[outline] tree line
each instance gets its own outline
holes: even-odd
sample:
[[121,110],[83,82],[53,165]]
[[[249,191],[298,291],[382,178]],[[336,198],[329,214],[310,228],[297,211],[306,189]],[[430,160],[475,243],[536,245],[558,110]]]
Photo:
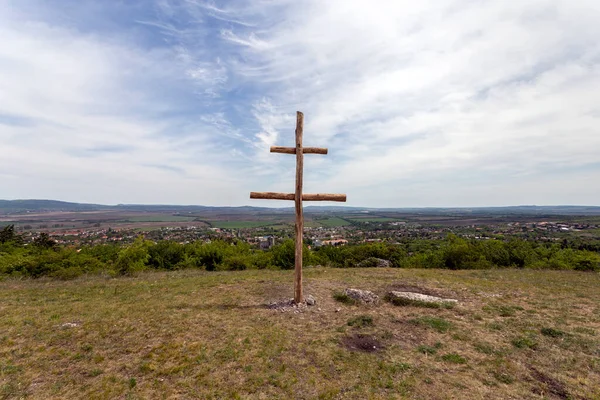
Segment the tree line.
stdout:
[[[200,241],[184,244],[166,240],[152,242],[140,236],[130,245],[103,244],[79,247],[59,245],[45,233],[41,233],[31,244],[26,245],[11,225],[0,230],[0,276],[25,277],[36,278],[46,276],[62,279],[71,279],[84,274],[103,273],[111,275],[131,275],[146,269],[171,270],[194,268],[210,271],[227,271],[253,269],[294,269],[294,241],[287,240],[266,251],[257,249],[245,242],[237,240],[229,242],[218,240],[207,242]],[[600,271],[600,253],[594,244],[583,246],[576,241],[555,243],[543,243],[513,238],[505,240],[492,239],[486,240],[466,239],[451,234],[443,239],[406,239],[399,243],[380,242],[345,246],[324,246],[317,249],[304,248],[304,266],[319,265],[342,268],[381,266],[381,260],[385,260],[384,265],[397,268],[489,269],[494,268],[522,268],[590,271]]]

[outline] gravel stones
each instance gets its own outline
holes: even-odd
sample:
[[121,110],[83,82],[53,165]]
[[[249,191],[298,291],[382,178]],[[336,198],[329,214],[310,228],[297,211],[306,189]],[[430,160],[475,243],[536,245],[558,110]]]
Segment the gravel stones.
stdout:
[[370,291],[350,288],[344,290],[344,294],[353,299],[365,303],[376,303],[379,298],[376,294]]
[[434,303],[438,304],[443,303],[458,303],[458,300],[454,299],[443,298],[435,296],[428,295],[412,292],[408,292],[392,291],[387,295],[392,299],[404,299],[417,302],[430,303]]

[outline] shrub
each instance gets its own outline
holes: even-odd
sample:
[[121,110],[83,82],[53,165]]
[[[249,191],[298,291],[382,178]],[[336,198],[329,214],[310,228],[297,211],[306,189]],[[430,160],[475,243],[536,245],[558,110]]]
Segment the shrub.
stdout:
[[236,255],[238,256],[231,256],[226,258],[222,265],[222,269],[225,270],[235,271],[238,270],[245,270],[251,268],[252,266],[250,257],[246,256]]
[[[274,246],[271,251],[273,264],[283,269],[293,269],[295,265],[295,242],[292,240],[287,240],[280,245]],[[303,265],[308,265],[311,255],[310,251],[304,243],[303,248]]]
[[131,275],[146,268],[146,264],[150,257],[148,250],[150,243],[144,240],[142,236],[138,236],[132,245],[124,248],[119,252],[118,257],[115,264],[117,273],[121,275]]
[[153,268],[172,270],[177,269],[182,266],[180,263],[184,260],[185,254],[183,246],[173,241],[160,241],[153,245],[149,246],[148,250],[149,256],[148,265]]
[[600,254],[594,252],[588,251],[582,251],[575,257],[574,264],[574,269],[580,271],[600,271]]

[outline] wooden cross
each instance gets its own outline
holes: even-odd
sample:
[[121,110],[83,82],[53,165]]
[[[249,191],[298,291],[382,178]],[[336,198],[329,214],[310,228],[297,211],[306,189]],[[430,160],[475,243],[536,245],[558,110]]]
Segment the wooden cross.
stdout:
[[296,154],[296,186],[295,193],[255,192],[250,192],[250,199],[257,199],[295,200],[296,219],[295,228],[295,271],[294,302],[298,304],[304,301],[302,287],[302,261],[303,239],[303,210],[302,201],[329,201],[346,202],[346,194],[303,194],[303,166],[304,154],[327,154],[328,150],[325,148],[303,147],[302,142],[303,136],[304,114],[298,111],[295,135],[296,137],[296,147],[289,147],[271,146],[270,152],[275,153]]

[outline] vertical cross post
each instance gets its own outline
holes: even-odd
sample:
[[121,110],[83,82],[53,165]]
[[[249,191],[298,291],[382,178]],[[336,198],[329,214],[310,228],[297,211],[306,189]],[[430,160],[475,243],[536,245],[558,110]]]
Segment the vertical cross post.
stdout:
[[302,144],[303,138],[303,134],[304,116],[302,112],[297,112],[297,116],[295,136],[296,142],[296,177],[295,200],[295,210],[296,214],[295,231],[295,273],[294,296],[294,300],[297,304],[304,301],[302,286],[302,269],[303,247],[303,207],[302,202],[303,180],[303,163],[304,157]]
[[294,200],[296,217],[295,226],[295,260],[294,301],[297,305],[304,301],[303,293],[302,270],[303,244],[303,201],[333,201],[346,202],[346,194],[303,194],[303,168],[304,154],[327,154],[328,150],[325,148],[303,147],[303,139],[304,117],[303,113],[298,111],[297,115],[295,136],[296,142],[295,147],[288,147],[272,146],[270,151],[274,153],[296,154],[296,187],[294,193],[260,192],[250,192],[250,199]]

